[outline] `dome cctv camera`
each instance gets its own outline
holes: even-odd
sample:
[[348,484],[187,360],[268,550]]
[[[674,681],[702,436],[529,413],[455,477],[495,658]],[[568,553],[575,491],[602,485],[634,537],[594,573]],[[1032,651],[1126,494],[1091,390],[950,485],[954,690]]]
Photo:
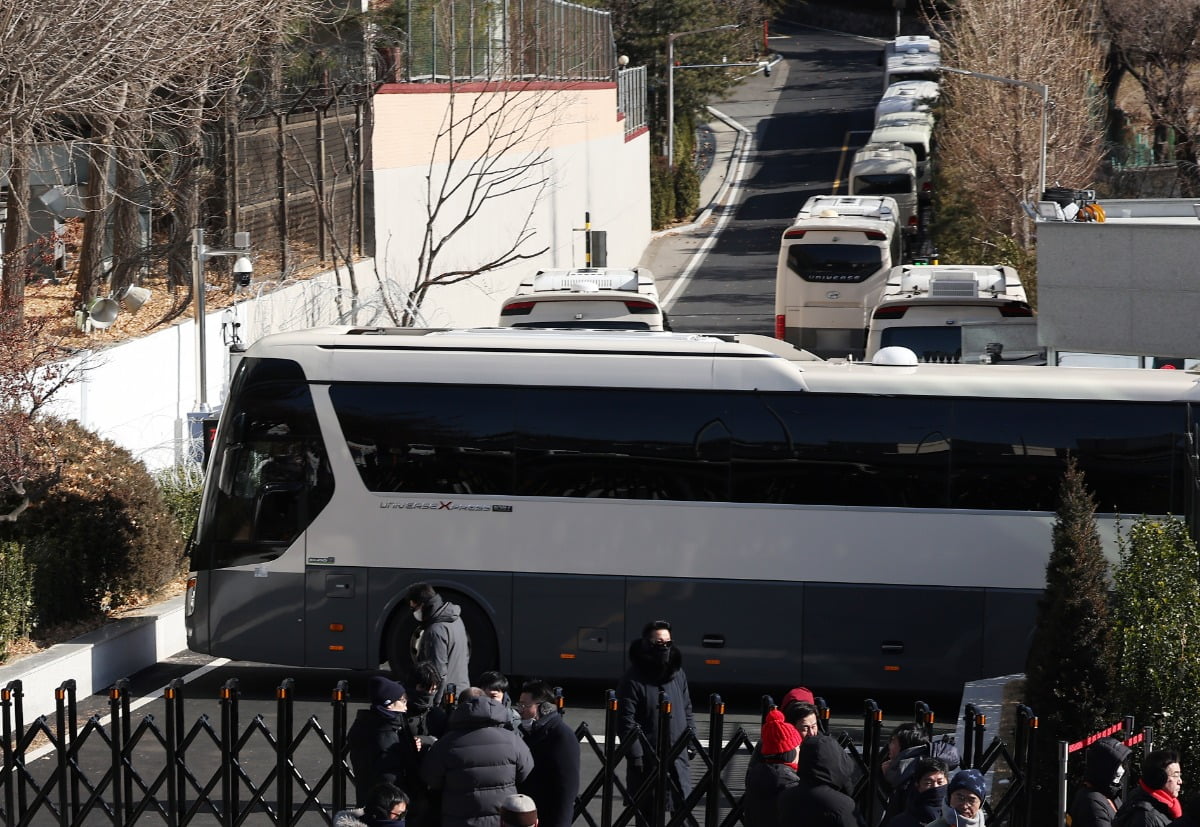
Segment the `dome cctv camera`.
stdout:
[[233,267],[233,272],[236,274],[251,274],[253,271],[253,265],[249,257],[243,255],[236,258]]

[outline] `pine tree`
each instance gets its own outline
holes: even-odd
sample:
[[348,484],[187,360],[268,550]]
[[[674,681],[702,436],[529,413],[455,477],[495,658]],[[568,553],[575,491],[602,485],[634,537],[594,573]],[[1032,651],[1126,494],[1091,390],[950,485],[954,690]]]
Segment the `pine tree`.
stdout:
[[1180,750],[1183,762],[1200,761],[1200,711],[1195,702],[1200,693],[1200,651],[1195,643],[1200,639],[1200,556],[1184,522],[1172,517],[1163,522],[1142,516],[1121,539],[1121,564],[1115,576],[1116,608],[1115,614],[1118,656],[1117,693],[1124,714],[1133,714],[1139,723],[1155,726],[1155,745]]
[[1052,536],[1053,548],[1046,570],[1046,588],[1038,607],[1037,624],[1027,662],[1026,701],[1039,719],[1035,813],[1047,814],[1042,823],[1049,824],[1056,808],[1055,745],[1058,740],[1074,741],[1102,728],[1109,712],[1113,680],[1113,644],[1108,597],[1108,567],[1094,517],[1095,502],[1086,488],[1083,474],[1071,459],[1060,484],[1059,506]]

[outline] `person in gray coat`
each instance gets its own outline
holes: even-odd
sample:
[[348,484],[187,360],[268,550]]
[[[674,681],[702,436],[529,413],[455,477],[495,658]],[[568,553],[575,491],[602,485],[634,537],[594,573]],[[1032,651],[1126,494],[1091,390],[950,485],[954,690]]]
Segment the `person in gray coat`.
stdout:
[[442,827],[500,827],[499,807],[504,800],[517,792],[517,785],[529,776],[534,764],[530,751],[519,735],[506,726],[509,720],[508,709],[485,695],[481,689],[472,686],[461,695],[459,705],[451,715],[447,733],[428,749],[421,766],[421,778],[430,789],[441,796]]
[[470,686],[469,671],[469,653],[466,629],[461,618],[461,611],[458,605],[445,601],[428,583],[418,583],[409,588],[406,597],[415,618],[423,627],[416,661],[430,661],[437,670],[441,679],[433,701],[434,706],[440,703],[448,684],[454,684],[459,693]]
[[[671,703],[668,737],[671,745],[696,730],[687,678],[682,666],[682,653],[673,645],[670,622],[658,620],[646,624],[641,637],[633,641],[629,649],[630,666],[618,685],[617,694],[619,704],[618,733],[623,743],[631,737],[636,726],[653,747],[657,743],[659,724],[659,691],[665,692]],[[682,751],[669,769],[668,810],[676,813],[691,791],[689,760],[694,749],[690,746]],[[643,742],[634,738],[629,751],[626,779],[629,795],[634,795],[653,770],[653,764],[647,762]],[[651,794],[640,798],[637,813],[638,825],[651,823],[650,810]]]

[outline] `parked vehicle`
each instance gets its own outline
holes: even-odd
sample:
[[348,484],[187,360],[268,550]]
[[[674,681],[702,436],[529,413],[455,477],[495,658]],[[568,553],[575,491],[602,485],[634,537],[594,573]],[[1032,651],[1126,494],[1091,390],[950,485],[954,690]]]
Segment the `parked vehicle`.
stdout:
[[865,196],[889,196],[896,200],[901,227],[910,234],[916,234],[920,228],[918,199],[916,155],[910,147],[898,142],[883,143],[869,143],[856,152],[850,168],[848,188],[850,195]]
[[519,286],[518,293],[503,302],[498,326],[525,328],[576,328],[662,331],[669,328],[659,298],[653,275],[647,268],[591,268],[555,269],[540,271]]
[[867,343],[867,359],[884,347],[902,346],[911,349],[922,362],[965,362],[1045,364],[1045,350],[1037,344],[1034,314],[1016,270],[1007,266],[963,265],[902,265],[892,270],[877,304],[871,314]]
[[932,151],[934,118],[931,112],[891,112],[880,117],[869,139],[868,143],[886,143],[899,142],[911,148],[916,156],[918,192],[923,199],[931,194],[931,155]]
[[876,108],[875,119],[877,124],[880,117],[897,112],[929,112],[936,104],[940,95],[940,88],[937,82],[925,80],[906,80],[894,83],[887,88]]
[[896,200],[889,196],[845,196],[825,195],[810,197],[782,237],[776,277],[776,337],[823,357],[862,357],[866,343],[867,315],[876,302],[892,267],[902,261],[903,241]]

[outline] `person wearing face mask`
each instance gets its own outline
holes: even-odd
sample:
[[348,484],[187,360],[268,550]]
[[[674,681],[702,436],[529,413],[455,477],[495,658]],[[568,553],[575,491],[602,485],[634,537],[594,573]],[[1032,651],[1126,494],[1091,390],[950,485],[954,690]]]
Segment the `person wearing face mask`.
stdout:
[[545,681],[531,680],[522,685],[517,706],[521,719],[518,729],[533,757],[534,767],[526,779],[517,785],[517,791],[537,801],[538,819],[542,827],[571,827],[580,784],[581,751],[578,739],[559,711],[554,690]]
[[406,827],[406,819],[409,801],[407,795],[400,788],[388,783],[381,783],[371,788],[367,796],[365,805],[360,808],[340,811],[334,815],[333,827]]
[[983,804],[986,799],[986,782],[982,773],[975,769],[962,769],[955,774],[946,788],[946,799],[941,808],[941,816],[927,827],[985,827],[985,815],[983,811]]
[[413,691],[409,694],[406,722],[410,735],[420,738],[427,746],[445,733],[448,721],[448,712],[443,706],[436,704],[434,700],[440,687],[440,678],[436,667],[428,661],[421,661],[415,665]]
[[459,693],[470,687],[469,676],[469,649],[465,626],[461,618],[461,608],[456,604],[446,601],[428,583],[416,583],[407,590],[406,598],[416,620],[423,626],[416,661],[430,661],[436,667],[440,678],[434,700],[435,704],[440,703],[448,684],[453,684]]
[[1073,827],[1110,827],[1121,804],[1119,797],[1120,783],[1124,773],[1124,762],[1132,751],[1117,739],[1108,737],[1097,740],[1086,751],[1086,764],[1083,780],[1076,793],[1069,811],[1069,824]]
[[1119,809],[1113,821],[1114,827],[1164,827],[1183,815],[1179,796],[1182,790],[1182,775],[1178,752],[1173,750],[1154,750],[1146,756],[1142,764],[1141,777]]
[[913,782],[905,797],[905,806],[902,812],[882,822],[887,827],[920,827],[936,820],[941,815],[947,792],[949,768],[944,760],[932,757],[924,757],[917,760],[913,766],[912,774]]
[[[626,777],[628,793],[633,796],[654,769],[652,754],[648,762],[642,739],[632,737],[636,726],[650,745],[657,744],[659,719],[658,705],[660,690],[665,693],[671,704],[668,737],[672,745],[695,729],[688,682],[682,664],[682,655],[673,643],[671,625],[667,620],[656,620],[646,624],[640,637],[632,642],[629,649],[630,666],[618,684],[618,734],[623,743],[630,740]],[[682,751],[669,769],[668,798],[667,805],[670,812],[676,812],[692,790],[688,765],[691,747]],[[636,815],[639,825],[650,824],[652,793],[648,792],[639,798]]]
[[404,686],[382,675],[370,677],[368,688],[370,706],[359,711],[347,734],[351,766],[354,770],[356,799],[360,806],[365,806],[369,792],[380,783],[391,783],[412,789],[418,784],[419,756],[417,744],[407,730],[404,714],[407,708],[407,695]]

